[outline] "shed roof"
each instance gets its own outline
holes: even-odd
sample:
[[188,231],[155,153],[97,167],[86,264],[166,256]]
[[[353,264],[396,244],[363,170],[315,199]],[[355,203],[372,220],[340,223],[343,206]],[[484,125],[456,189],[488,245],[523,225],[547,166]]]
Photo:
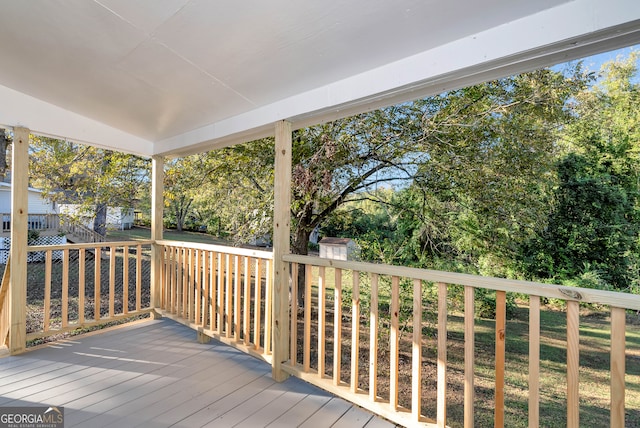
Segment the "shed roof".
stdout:
[[640,42],[640,3],[636,0],[392,0],[288,0],[223,2],[195,0],[34,0],[28,1],[0,0],[0,55],[4,60],[0,72],[0,126],[26,126],[33,132],[144,155],[184,154],[272,135],[274,121],[289,120],[297,128],[511,74]]
[[325,237],[320,240],[319,244],[322,245],[347,245],[354,242],[352,239],[348,238],[326,237]]

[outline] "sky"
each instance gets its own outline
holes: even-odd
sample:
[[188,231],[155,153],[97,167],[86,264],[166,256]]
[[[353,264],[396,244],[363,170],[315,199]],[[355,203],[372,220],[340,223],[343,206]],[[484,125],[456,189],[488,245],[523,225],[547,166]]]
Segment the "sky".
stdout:
[[[584,66],[590,71],[599,71],[602,64],[614,60],[619,56],[627,57],[633,50],[640,51],[640,45],[635,45],[629,47],[607,52],[592,56],[586,57],[582,59]],[[562,68],[563,63],[558,65],[551,68]],[[638,68],[640,68],[640,57],[637,63]]]

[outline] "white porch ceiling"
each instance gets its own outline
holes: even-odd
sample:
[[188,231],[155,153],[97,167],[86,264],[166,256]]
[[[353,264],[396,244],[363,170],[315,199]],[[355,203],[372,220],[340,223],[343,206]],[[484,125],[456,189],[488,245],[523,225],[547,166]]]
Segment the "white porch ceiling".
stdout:
[[0,0],[0,125],[25,126],[36,132],[144,155],[187,153],[227,145],[273,134],[273,122],[285,119],[300,127],[498,77],[640,42],[640,1],[634,0],[261,0],[215,1],[211,0]]

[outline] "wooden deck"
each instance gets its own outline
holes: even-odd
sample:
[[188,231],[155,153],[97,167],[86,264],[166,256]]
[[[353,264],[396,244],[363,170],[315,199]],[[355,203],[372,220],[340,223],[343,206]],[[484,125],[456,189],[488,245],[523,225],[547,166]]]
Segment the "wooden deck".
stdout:
[[150,320],[95,334],[76,337],[15,356],[0,358],[0,406],[64,406],[65,426],[164,427],[236,426],[247,427],[393,427],[390,423],[294,377],[280,384],[272,381],[270,365],[216,341],[206,344],[198,344],[195,331],[170,320],[164,319],[155,321]]

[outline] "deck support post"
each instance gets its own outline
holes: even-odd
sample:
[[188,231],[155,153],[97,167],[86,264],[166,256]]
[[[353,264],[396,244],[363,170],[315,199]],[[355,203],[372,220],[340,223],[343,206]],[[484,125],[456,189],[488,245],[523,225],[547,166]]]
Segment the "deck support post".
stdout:
[[290,220],[291,198],[292,160],[292,130],[291,123],[286,121],[280,121],[275,123],[275,158],[274,191],[273,257],[274,263],[273,306],[273,340],[273,356],[272,377],[279,382],[284,381],[289,375],[282,370],[282,365],[289,358],[289,282],[290,278],[288,264],[283,261],[283,256],[290,253]]
[[212,338],[208,335],[203,332],[203,328],[201,327],[197,329],[197,342],[201,344],[206,344],[211,342]]
[[151,238],[154,242],[151,248],[151,260],[150,305],[153,310],[151,314],[152,319],[157,319],[161,318],[161,313],[157,310],[161,305],[161,301],[160,297],[162,285],[161,267],[163,262],[162,257],[162,249],[155,241],[163,240],[163,215],[164,201],[163,197],[164,187],[164,159],[160,156],[153,156],[152,161],[151,228]]
[[28,204],[29,128],[15,127],[12,151],[11,214],[11,229],[10,234],[11,238],[10,257],[10,283],[8,292],[10,328],[9,333],[9,353],[14,354],[24,352],[26,348],[26,309],[27,265],[28,225]]

